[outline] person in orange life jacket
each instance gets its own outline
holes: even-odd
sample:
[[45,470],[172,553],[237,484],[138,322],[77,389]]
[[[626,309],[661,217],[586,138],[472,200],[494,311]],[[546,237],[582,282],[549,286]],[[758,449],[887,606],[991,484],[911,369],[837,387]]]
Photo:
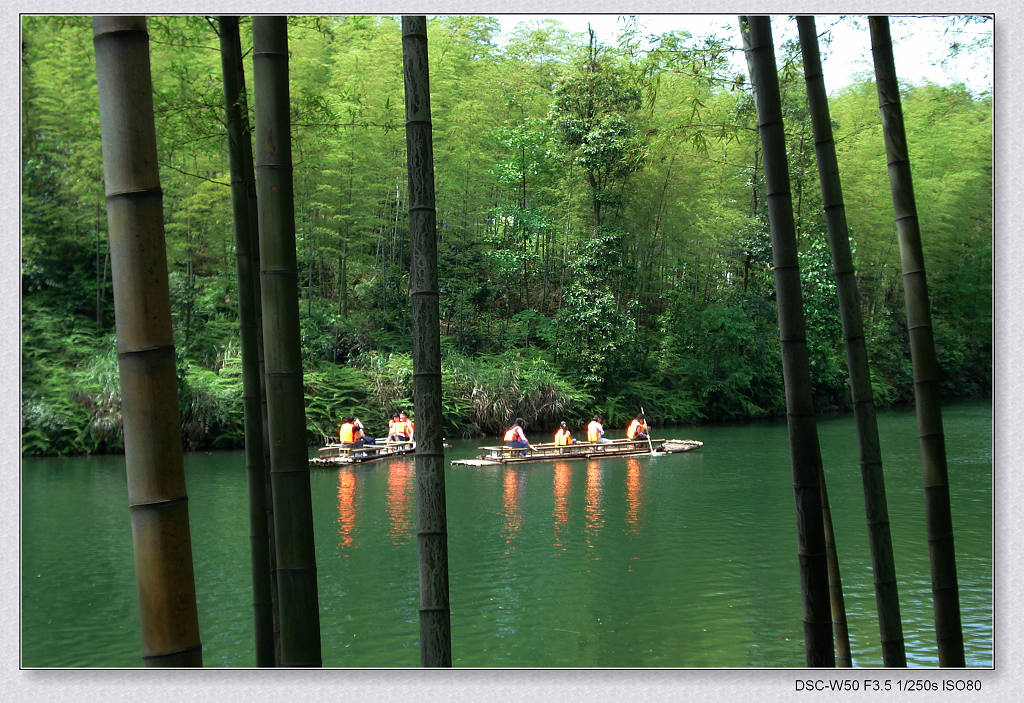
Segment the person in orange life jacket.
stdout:
[[346,446],[355,447],[375,444],[374,438],[367,435],[360,421],[352,415],[346,417],[339,430],[339,440],[342,445]]
[[611,440],[604,438],[604,429],[599,415],[594,415],[592,421],[588,424],[587,433],[588,442],[595,443],[611,443]]
[[387,437],[388,441],[399,442],[407,442],[413,439],[413,424],[409,419],[409,415],[403,412],[395,412],[391,421],[388,425]]
[[409,441],[415,440],[414,439],[415,428],[413,420],[412,422],[405,411],[401,411],[399,419],[400,423],[400,433],[405,435]]
[[505,432],[503,440],[506,447],[523,448],[521,455],[526,456],[526,448],[534,449],[528,441],[524,433],[525,421],[521,418],[516,418],[514,424]]
[[639,413],[630,423],[626,431],[627,438],[631,440],[645,440],[649,438],[648,427],[645,420],[644,413]]
[[387,441],[392,442],[399,441],[405,437],[398,436],[398,411],[396,410],[391,413],[391,419],[387,425]]
[[557,446],[565,446],[577,443],[577,440],[573,439],[570,432],[567,428],[567,423],[563,420],[554,436],[554,441]]

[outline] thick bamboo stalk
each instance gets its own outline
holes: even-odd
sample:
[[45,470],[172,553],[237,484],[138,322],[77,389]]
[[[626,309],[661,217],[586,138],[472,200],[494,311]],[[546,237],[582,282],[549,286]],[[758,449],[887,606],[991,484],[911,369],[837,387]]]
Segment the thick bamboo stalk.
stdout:
[[267,520],[266,467],[264,463],[264,443],[259,358],[257,343],[256,291],[252,252],[255,203],[250,207],[248,180],[254,186],[253,167],[238,22],[235,16],[218,17],[226,112],[236,253],[240,339],[242,359],[244,421],[253,595],[255,653],[257,666],[263,667],[275,665],[273,600],[271,590],[270,549]]
[[421,665],[431,667],[448,667],[452,665],[448,569],[448,557],[443,448],[441,429],[442,416],[439,307],[435,202],[426,23],[426,16],[404,16],[401,21],[404,70],[411,254],[410,280],[413,326],[414,402],[418,426],[416,431],[417,523],[419,567],[419,598]]
[[280,621],[281,666],[318,666],[322,665],[312,513],[306,437],[299,322],[289,110],[287,25],[285,17],[257,16],[253,18],[256,165],[260,247],[262,316],[274,527]]
[[124,432],[126,473],[145,666],[202,666],[178,407],[177,386],[153,106],[146,17],[97,16],[93,24],[102,145]]
[[790,189],[777,73],[769,18],[764,16],[740,16],[740,23],[745,53],[755,97],[763,156],[768,211],[771,229],[776,292],[796,515],[806,659],[807,666],[835,666],[820,483],[823,474],[813,406]]
[[806,85],[816,149],[818,169],[843,330],[860,453],[860,463],[875,590],[883,662],[886,667],[906,667],[905,649],[878,431],[861,312],[860,295],[857,287],[827,98],[824,82],[815,24],[813,16],[798,16],[797,20],[803,59]]
[[875,75],[888,164],[888,169],[897,233],[899,241],[905,304],[914,377],[914,385],[921,455],[934,610],[939,663],[942,667],[962,667],[965,663],[960,613],[947,467],[939,388],[939,371],[933,337],[921,238],[911,175],[910,164],[888,21],[886,16],[871,16],[869,20]]

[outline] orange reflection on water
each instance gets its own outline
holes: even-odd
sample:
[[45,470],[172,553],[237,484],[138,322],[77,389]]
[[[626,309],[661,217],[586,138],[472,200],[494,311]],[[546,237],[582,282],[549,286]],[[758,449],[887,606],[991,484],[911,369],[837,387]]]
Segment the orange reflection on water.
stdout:
[[406,543],[409,537],[410,517],[409,497],[414,473],[414,462],[406,459],[395,459],[390,463],[387,479],[386,508],[389,519],[390,528],[393,544],[397,545]]
[[626,512],[625,521],[627,525],[627,532],[636,534],[637,530],[637,520],[641,505],[643,481],[640,462],[636,457],[626,459]]
[[554,505],[553,509],[555,536],[555,546],[564,549],[559,536],[562,528],[568,523],[568,501],[570,488],[571,468],[567,462],[561,461],[553,464],[554,473],[553,484],[553,499]]
[[[338,471],[338,519],[339,549],[345,550],[351,548],[355,548],[354,537],[356,507],[355,503],[356,477],[352,471],[343,469]],[[345,553],[346,558],[351,555]]]
[[503,503],[505,518],[506,543],[509,547],[505,554],[510,552],[513,537],[521,526],[522,518],[519,508],[519,501],[522,479],[525,478],[525,473],[515,468],[506,467],[503,477]]
[[601,469],[598,461],[588,461],[586,477],[585,498],[585,532],[587,536],[587,545],[591,550],[594,546],[591,540],[597,533],[603,524],[603,518],[600,505],[602,489],[601,483],[602,479]]

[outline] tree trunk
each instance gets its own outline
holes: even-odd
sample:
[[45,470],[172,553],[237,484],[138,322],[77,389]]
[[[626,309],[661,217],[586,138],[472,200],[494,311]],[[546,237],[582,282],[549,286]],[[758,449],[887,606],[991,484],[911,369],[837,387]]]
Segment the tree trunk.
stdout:
[[425,16],[402,16],[402,35],[406,112],[406,124],[411,254],[410,281],[413,326],[414,402],[418,425],[416,433],[417,520],[419,567],[419,601],[421,665],[431,667],[450,667],[452,663],[448,574],[448,558],[443,449],[441,429],[442,411],[436,222],[426,23]]
[[807,666],[835,666],[831,623],[821,495],[819,481],[822,476],[820,450],[815,423],[789,181],[777,73],[769,18],[765,16],[740,17],[744,48],[755,96],[763,156],[768,210],[772,236],[773,256],[794,491],[802,594],[806,660]]
[[256,233],[251,230],[255,212],[250,210],[247,180],[251,180],[253,167],[238,22],[237,16],[218,17],[227,125],[236,252],[236,269],[238,284],[239,325],[243,374],[243,403],[253,592],[255,650],[257,666],[266,667],[275,665],[273,601],[271,590],[270,547],[266,514],[267,495],[263,446],[264,442],[257,333],[255,269],[253,265],[252,246]]
[[146,666],[167,667],[202,666],[202,649],[200,641],[178,407],[177,384],[154,119],[146,17],[97,16],[93,20],[94,41],[118,350],[128,496],[142,635],[143,660]]
[[347,289],[348,283],[347,269],[348,257],[348,239],[346,238],[343,242],[342,277],[342,316],[347,320],[349,316],[349,305]]
[[258,203],[267,407],[281,636],[281,666],[321,666],[320,630],[301,360],[289,113],[287,28],[285,17],[257,16],[253,18],[257,196]]
[[888,667],[905,667],[906,660],[882,462],[861,311],[860,295],[857,287],[827,98],[822,71],[814,16],[801,16],[797,17],[808,97],[816,147],[818,168],[842,322],[860,452],[860,461],[881,642],[883,663]]
[[915,396],[921,453],[932,586],[939,664],[944,667],[963,667],[965,662],[961,624],[947,468],[939,389],[939,371],[933,337],[921,239],[914,195],[898,85],[894,64],[888,17],[872,15],[869,19],[876,82],[888,164],[888,168],[900,253],[906,310],[915,386]]

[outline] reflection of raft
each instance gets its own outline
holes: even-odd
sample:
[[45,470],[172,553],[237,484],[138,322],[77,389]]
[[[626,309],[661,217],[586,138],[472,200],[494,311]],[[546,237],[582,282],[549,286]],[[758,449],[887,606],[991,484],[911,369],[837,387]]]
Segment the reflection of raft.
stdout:
[[309,460],[309,466],[324,467],[346,465],[371,461],[383,458],[408,454],[414,452],[416,445],[414,441],[389,442],[354,447],[337,444],[332,444],[322,447],[318,451],[318,456]]
[[483,453],[474,459],[454,460],[451,465],[476,466],[483,466],[503,464],[580,459],[596,459],[627,456],[650,455],[652,446],[656,455],[694,450],[703,446],[703,442],[692,440],[637,440],[619,439],[605,444],[584,442],[571,445],[559,446],[552,443],[534,444],[534,451],[526,450],[526,455],[522,455],[523,449],[503,446],[492,446],[478,447]]

